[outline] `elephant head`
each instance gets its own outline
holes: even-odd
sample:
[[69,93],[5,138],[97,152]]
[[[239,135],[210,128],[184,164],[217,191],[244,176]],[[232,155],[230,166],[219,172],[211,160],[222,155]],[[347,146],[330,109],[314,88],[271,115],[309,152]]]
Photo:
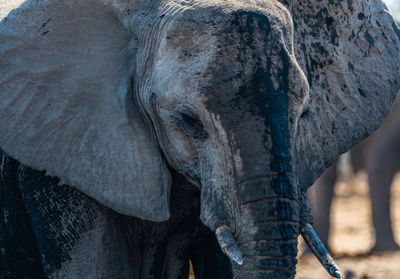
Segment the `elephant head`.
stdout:
[[182,174],[201,191],[201,219],[217,236],[223,249],[238,264],[233,264],[234,278],[293,278],[295,271],[298,236],[302,230],[307,233],[310,219],[304,192],[337,157],[376,129],[388,111],[400,84],[400,31],[379,0],[329,1],[237,1],[233,0],[195,1],[158,0],[154,1],[103,0],[69,1],[27,1],[2,20],[0,30],[0,148],[21,162],[60,178],[60,182],[74,187],[120,213],[153,221],[163,221],[169,218],[170,166]]

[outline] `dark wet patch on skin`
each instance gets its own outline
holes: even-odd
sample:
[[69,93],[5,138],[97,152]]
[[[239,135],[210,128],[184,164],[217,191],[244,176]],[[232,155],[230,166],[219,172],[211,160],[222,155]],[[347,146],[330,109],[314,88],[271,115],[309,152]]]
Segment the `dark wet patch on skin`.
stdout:
[[267,258],[265,259],[261,259],[259,262],[258,267],[261,269],[272,269],[282,267],[293,266],[297,264],[297,260],[296,258],[276,259]]
[[353,72],[354,70],[354,65],[349,61],[348,63],[348,67],[349,71]]
[[[7,203],[0,203],[2,212],[13,209],[18,215],[10,215],[9,223],[0,222],[0,248],[5,248],[6,254],[0,254],[0,277],[5,275],[5,278],[46,278],[55,274],[66,265],[71,271],[75,271],[69,265],[71,251],[82,246],[94,249],[84,252],[89,258],[95,257],[96,270],[106,272],[105,276],[118,274],[125,263],[132,269],[120,276],[131,274],[132,278],[160,278],[168,274],[167,278],[189,278],[189,259],[191,259],[197,278],[203,279],[232,278],[230,261],[223,254],[213,233],[199,219],[200,194],[198,189],[192,185],[182,176],[171,170],[173,177],[173,187],[171,193],[171,219],[165,222],[153,222],[119,214],[105,207],[69,186],[57,186],[58,179],[46,176],[44,172],[34,170],[19,163],[6,155],[0,149],[0,198],[7,198]],[[94,225],[97,229],[96,234],[97,240],[90,238],[81,243],[85,232],[90,230]],[[105,257],[111,264],[109,268],[102,266],[97,257],[101,258]],[[100,255],[92,255],[102,244],[105,248]],[[87,259],[78,254],[79,259]],[[11,236],[5,232],[10,229]]]
[[[266,61],[266,65],[258,68],[250,81],[240,87],[236,97],[242,103],[248,103],[250,108],[253,108],[252,113],[256,114],[260,120],[263,119],[265,129],[263,135],[265,149],[272,155],[269,167],[271,171],[283,175],[273,180],[270,186],[277,195],[287,195],[287,187],[282,187],[282,183],[285,185],[291,182],[285,178],[284,173],[292,173],[290,149],[290,139],[288,123],[288,89],[289,63],[287,54],[282,49],[279,54],[279,59],[283,64],[281,69],[275,69],[279,66],[273,64],[272,58],[267,56],[272,51],[264,49],[264,55],[267,55]],[[263,30],[267,33],[271,32],[270,24],[265,17],[250,20],[257,22],[259,30]],[[264,48],[281,48],[279,45],[273,46],[274,43],[279,44],[279,42],[264,42]],[[272,78],[279,79],[274,81],[278,83],[278,88],[275,88]],[[248,31],[251,35],[253,31],[248,24]],[[279,73],[279,76],[273,76],[275,71]],[[272,143],[272,147],[268,146]],[[249,44],[253,43],[250,40]],[[259,52],[258,55],[263,55]]]
[[[252,234],[246,235],[253,241],[270,241],[275,240],[277,245],[279,240],[288,240],[295,239],[299,235],[298,230],[298,224],[291,222],[283,221],[279,223],[274,222],[260,223],[258,225],[258,231]],[[286,255],[283,250],[281,255]],[[244,237],[243,239],[245,242],[246,240]],[[288,249],[288,247],[285,248]]]
[[[280,55],[284,65],[282,71],[280,71],[282,79],[279,82],[279,88],[275,89],[270,75],[264,69],[260,68],[257,70],[252,80],[240,87],[239,91],[236,96],[242,102],[248,102],[250,107],[252,107],[260,120],[263,119],[265,129],[263,134],[264,146],[271,156],[269,167],[270,171],[277,173],[276,178],[272,179],[269,185],[276,195],[281,196],[291,196],[290,185],[292,181],[286,176],[286,173],[292,173],[293,170],[291,165],[292,161],[290,153],[290,137],[288,123],[288,79],[288,56],[282,51]],[[271,58],[267,58],[267,69],[274,67]],[[268,144],[272,144],[271,148]],[[264,153],[260,152],[260,155]]]
[[[336,156],[345,150],[339,147],[352,144],[366,136],[374,129],[379,117],[387,112],[384,103],[389,104],[392,95],[381,92],[397,91],[392,85],[396,80],[396,72],[398,68],[393,64],[398,51],[396,32],[398,38],[400,33],[396,27],[392,28],[394,24],[384,10],[382,3],[349,0],[343,1],[332,1],[328,0],[309,2],[299,1],[292,5],[291,10],[295,28],[294,39],[295,53],[301,68],[306,71],[306,75],[310,86],[310,100],[322,100],[321,104],[310,106],[310,118],[323,119],[321,127],[325,128],[313,130],[306,120],[301,119],[298,131],[299,136],[296,145],[295,159],[299,158],[296,163],[296,170],[301,186],[305,190],[310,186],[326,167],[330,165]],[[371,119],[374,124],[366,123],[349,126],[350,121],[342,115],[353,115],[347,108],[361,105],[366,113],[376,109],[375,119],[362,117],[358,114],[354,114],[361,119]],[[336,40],[340,42],[340,46],[331,43],[334,34],[326,24],[325,14],[320,12],[324,7],[328,8],[331,17],[336,21],[331,27],[336,30]],[[329,55],[320,56],[320,51],[310,45],[320,42],[328,51]],[[324,106],[332,108],[333,114],[323,110]],[[385,74],[380,77],[376,71],[379,67]],[[333,130],[344,135],[339,137],[331,134]],[[335,123],[336,129],[324,123]],[[375,61],[377,55],[382,58]],[[326,63],[329,58],[333,63]],[[386,58],[386,63],[379,64]],[[343,78],[347,82],[339,82]],[[357,88],[363,88],[361,93]],[[344,67],[350,71],[343,71]],[[347,104],[343,100],[350,100]],[[365,99],[362,94],[366,95]]]
[[[300,46],[299,48],[303,54],[305,59],[305,63],[304,68],[310,87],[313,87],[314,82],[318,82],[319,75],[314,76],[314,73],[318,73],[320,69],[322,69],[332,64],[334,60],[326,46],[325,42],[329,42],[331,46],[339,46],[339,39],[340,37],[337,30],[337,23],[334,17],[330,14],[329,9],[325,7],[321,9],[313,11],[315,13],[310,14],[311,8],[306,6],[297,8],[303,8],[304,16],[304,24],[307,28],[303,30],[296,26],[296,20],[294,21],[296,32],[295,37],[297,37],[298,42],[294,41]],[[313,42],[310,46],[307,42],[310,36],[314,38],[321,38],[320,42]],[[350,10],[353,10],[352,6],[353,0],[348,0],[347,2]],[[310,56],[310,48],[312,48],[314,53]],[[352,36],[354,37],[357,35],[353,32]],[[337,5],[342,5],[338,1]],[[330,4],[334,5],[334,3],[330,2]]]
[[267,199],[269,200],[262,200],[254,202],[249,203],[241,207],[242,214],[247,214],[251,211],[252,220],[246,220],[249,222],[253,222],[278,221],[291,221],[299,219],[298,211],[293,208],[293,204],[290,200],[284,201],[286,200]]
[[252,245],[254,250],[258,251],[260,255],[269,256],[271,257],[276,256],[281,256],[281,251],[285,251],[285,255],[290,256],[294,256],[294,258],[297,254],[297,250],[296,246],[292,245],[286,245],[291,242],[289,240],[288,243],[284,243],[284,245],[281,241],[278,245],[275,243],[268,242],[264,242],[256,243]]
[[370,35],[368,31],[367,30],[364,34],[364,37],[367,42],[372,45],[375,43],[375,39]]
[[[234,80],[240,80],[246,78],[246,67],[254,67],[251,79],[244,83],[235,91],[229,91],[219,92],[227,88],[232,88],[232,86],[221,86],[217,84],[209,88],[209,92],[204,93],[208,96],[207,106],[218,115],[223,115],[221,119],[226,130],[232,132],[240,137],[240,131],[236,131],[235,123],[239,122],[239,118],[246,113],[250,113],[257,119],[263,122],[264,129],[263,134],[263,145],[273,156],[270,166],[272,170],[280,173],[293,171],[290,165],[290,139],[288,123],[288,78],[289,58],[283,50],[279,54],[279,59],[284,64],[281,69],[277,69],[268,55],[271,51],[266,48],[283,48],[279,45],[275,46],[272,44],[280,42],[269,41],[264,35],[262,54],[257,48],[255,38],[259,35],[257,30],[262,30],[266,35],[270,33],[271,24],[266,16],[259,13],[239,12],[234,14],[235,18],[225,32],[225,40],[231,41],[229,34],[236,32],[240,35],[241,43],[235,50],[237,52],[236,59],[237,65],[231,67],[231,73],[227,72],[225,68],[209,70],[212,72],[224,72],[224,76],[230,76],[221,83],[230,83]],[[279,71],[280,78],[278,88],[274,88],[271,71]],[[223,50],[217,55],[223,57],[227,55],[226,50]],[[252,60],[248,61],[248,52],[253,52]],[[272,140],[271,151],[268,144]]]
[[0,169],[2,170],[0,174],[0,218],[0,278],[34,278],[44,278],[44,274],[40,258],[39,250],[28,213],[27,213],[21,196],[21,192],[18,187],[16,173],[18,169],[18,162],[6,156],[0,150]]
[[360,88],[358,88],[358,91],[361,96],[365,98],[367,97],[364,91]]
[[50,18],[48,19],[42,24],[38,30],[41,34],[41,36],[43,36],[49,33],[50,31],[48,30],[42,31],[51,21],[52,19]]
[[[21,190],[23,200],[33,224],[36,238],[41,252],[43,265],[47,274],[49,274],[61,268],[63,263],[71,259],[69,255],[70,251],[80,240],[80,238],[84,232],[92,229],[94,214],[90,205],[86,200],[84,200],[81,194],[68,186],[58,186],[59,179],[47,176],[42,172],[31,169],[20,165],[19,176],[19,186]],[[84,216],[88,218],[81,218]]]
[[347,4],[351,12],[353,12],[354,8],[353,7],[353,0],[347,0]]
[[[237,42],[228,49],[220,48],[216,55],[217,59],[210,68],[208,72],[214,75],[211,84],[205,87],[204,93],[207,97],[207,106],[209,110],[219,116],[223,127],[228,135],[233,134],[235,139],[235,143],[231,143],[233,150],[239,149],[243,164],[242,173],[251,177],[244,179],[238,189],[238,200],[244,205],[242,214],[267,225],[259,227],[260,231],[256,235],[254,240],[260,239],[297,237],[299,215],[296,208],[298,193],[292,166],[289,103],[289,94],[295,94],[289,86],[294,83],[289,78],[289,71],[295,69],[279,38],[286,32],[273,17],[269,17],[261,13],[247,11],[235,13],[232,21],[227,23],[222,35],[218,34],[222,46]],[[254,178],[254,166],[262,168],[264,173]],[[291,225],[279,224],[274,224],[278,219],[288,221]],[[277,201],[272,203],[263,199],[267,197]],[[253,208],[255,200],[261,210]],[[277,33],[276,29],[271,29],[275,24],[281,33]],[[284,247],[281,253],[285,253],[288,247]],[[239,239],[246,237],[239,233]],[[265,178],[269,173],[271,178]],[[240,84],[236,88],[233,84]]]
[[[291,200],[296,201],[298,194],[296,187],[286,187],[288,186],[288,176],[278,176],[273,178],[274,183],[276,183],[274,188],[270,187],[271,180],[263,178],[252,179],[251,181],[247,181],[246,185],[251,185],[252,190],[250,192],[245,184],[243,191],[240,192],[241,198],[241,203],[244,204],[252,202],[259,200],[262,201],[265,199],[275,198],[277,196],[284,197]],[[295,185],[295,180],[293,179],[289,184],[290,185]]]

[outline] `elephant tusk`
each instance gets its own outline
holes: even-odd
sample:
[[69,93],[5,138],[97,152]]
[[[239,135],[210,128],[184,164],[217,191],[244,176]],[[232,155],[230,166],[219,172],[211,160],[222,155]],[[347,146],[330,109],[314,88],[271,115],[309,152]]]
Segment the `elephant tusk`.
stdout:
[[308,246],[329,274],[333,277],[337,278],[341,278],[341,274],[338,267],[327,250],[326,249],[317,235],[311,224],[307,223],[301,231],[301,234]]
[[235,241],[229,227],[225,225],[218,227],[215,231],[216,236],[220,246],[223,252],[227,255],[230,260],[239,265],[242,265],[243,261],[242,256],[242,254]]

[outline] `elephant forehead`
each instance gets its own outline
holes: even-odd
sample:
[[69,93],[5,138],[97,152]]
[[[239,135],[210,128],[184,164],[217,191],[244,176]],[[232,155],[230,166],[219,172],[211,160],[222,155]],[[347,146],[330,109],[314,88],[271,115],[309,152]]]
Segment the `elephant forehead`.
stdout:
[[[183,39],[181,40],[176,40],[177,45],[190,45],[189,37],[194,39],[199,35],[203,35],[211,31],[220,37],[220,31],[224,31],[230,27],[240,29],[240,32],[248,32],[249,30],[242,30],[243,25],[240,20],[255,21],[254,29],[265,24],[279,25],[282,30],[286,29],[286,26],[291,25],[291,18],[287,9],[277,1],[239,1],[233,0],[217,1],[194,1],[167,1],[161,4],[157,12],[157,17],[161,19],[161,24],[163,33],[172,36]],[[242,16],[247,14],[247,18]]]
[[[262,0],[252,0],[248,1],[236,0],[168,0],[161,1],[158,11],[162,15],[167,15],[171,14],[175,15],[181,13],[187,13],[194,20],[201,18],[212,18],[218,13],[222,15],[229,15],[233,11],[259,11],[277,15],[280,11],[276,10],[285,10],[284,6],[277,1],[273,0],[268,1]],[[191,10],[195,13],[190,14]]]
[[[216,43],[216,50],[212,62],[203,73],[202,83],[200,87],[202,95],[205,96],[207,109],[220,117],[222,126],[228,134],[234,134],[236,142],[243,152],[248,149],[265,150],[289,160],[290,156],[290,142],[294,130],[298,109],[293,109],[294,99],[303,99],[308,90],[306,78],[299,67],[293,53],[292,39],[291,39],[293,27],[290,21],[271,12],[261,12],[257,10],[235,10],[226,18],[222,22],[215,31]],[[278,170],[291,172],[290,164],[288,163]],[[249,134],[262,136],[257,138],[248,139]]]
[[259,64],[265,64],[268,53],[265,49],[267,41],[270,48],[285,48],[287,53],[292,50],[291,34],[292,27],[290,17],[283,7],[272,1],[257,5],[243,5],[235,1],[204,1],[195,6],[193,0],[188,4],[181,1],[179,5],[175,2],[170,3],[158,11],[161,19],[161,24],[158,49],[154,60],[156,66],[153,73],[157,75],[156,82],[163,86],[162,90],[166,89],[165,85],[174,86],[185,81],[184,87],[188,91],[198,93],[203,86],[216,80],[220,81],[229,87],[237,86],[251,76]]

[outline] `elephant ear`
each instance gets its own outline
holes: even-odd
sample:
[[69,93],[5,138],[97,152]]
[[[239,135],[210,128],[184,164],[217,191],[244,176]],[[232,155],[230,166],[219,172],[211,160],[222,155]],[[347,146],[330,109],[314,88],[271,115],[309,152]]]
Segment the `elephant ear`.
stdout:
[[337,160],[338,156],[366,137],[378,127],[390,109],[393,100],[400,87],[400,32],[384,4],[379,0],[356,0],[342,1],[320,0],[294,0],[289,8],[292,13],[295,33],[294,38],[295,52],[299,63],[308,78],[310,89],[309,95],[304,107],[304,111],[298,122],[296,134],[296,167],[301,186],[306,190],[326,168]]
[[48,175],[59,177],[60,183],[71,185],[109,207],[121,213],[153,221],[162,221],[169,218],[168,204],[170,185],[170,175],[154,137],[144,123],[133,101],[132,83],[135,61],[135,42],[111,11],[97,1],[29,1],[21,7],[11,12],[0,24],[0,148],[9,155],[32,168],[46,171]]

